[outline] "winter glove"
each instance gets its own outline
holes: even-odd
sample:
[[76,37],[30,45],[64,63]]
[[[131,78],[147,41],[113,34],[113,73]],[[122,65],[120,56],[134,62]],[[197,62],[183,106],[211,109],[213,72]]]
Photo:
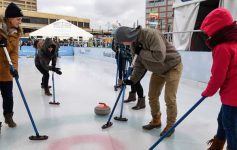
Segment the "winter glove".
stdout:
[[1,39],[0,40],[0,47],[7,47],[7,39],[3,38]]
[[123,80],[123,83],[127,85],[133,85],[133,81],[131,80]]
[[[52,62],[52,69],[55,69],[56,68],[56,64],[53,64]],[[59,70],[61,70],[60,68]]]
[[61,68],[57,68],[53,67],[52,70],[53,71],[58,74],[61,75],[63,73],[59,70],[61,70]]
[[139,42],[133,42],[132,47],[133,45],[134,51],[134,53],[138,55],[139,55],[140,52],[143,48],[142,44]]
[[18,71],[17,70],[13,68],[14,69],[10,69],[10,72],[12,76],[18,79],[19,78]]

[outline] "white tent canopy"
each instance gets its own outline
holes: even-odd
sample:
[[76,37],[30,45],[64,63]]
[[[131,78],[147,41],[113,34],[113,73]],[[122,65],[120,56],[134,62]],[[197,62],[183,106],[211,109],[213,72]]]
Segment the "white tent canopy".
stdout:
[[39,29],[35,31],[30,33],[29,35],[32,36],[52,37],[70,37],[77,38],[82,37],[84,41],[85,40],[88,40],[93,37],[93,35],[86,31],[65,20],[63,19],[61,19],[53,23]]

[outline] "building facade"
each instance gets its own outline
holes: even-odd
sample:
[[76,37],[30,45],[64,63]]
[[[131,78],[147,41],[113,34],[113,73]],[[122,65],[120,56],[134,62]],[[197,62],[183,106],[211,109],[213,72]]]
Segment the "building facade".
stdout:
[[25,35],[23,36],[28,36],[29,33],[34,31],[45,26],[54,22],[61,19],[64,19],[81,28],[85,30],[90,30],[90,19],[82,18],[75,17],[62,15],[37,12],[37,0],[0,0],[0,13],[1,17],[3,17],[5,12],[5,8],[7,7],[9,3],[13,2],[19,6],[23,11],[24,16],[22,20],[22,25],[23,31]]
[[146,27],[148,27],[158,29],[162,31],[163,32],[168,32],[172,31],[173,27],[173,9],[172,7],[174,0],[146,0]]
[[9,3],[13,2],[19,6],[22,10],[35,11],[37,11],[37,0],[0,0],[0,6],[1,8],[5,8],[7,7]]

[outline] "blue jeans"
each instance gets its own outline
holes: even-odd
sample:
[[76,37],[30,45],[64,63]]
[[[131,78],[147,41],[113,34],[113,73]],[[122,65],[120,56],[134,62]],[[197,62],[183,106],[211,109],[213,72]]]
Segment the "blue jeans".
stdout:
[[228,149],[233,150],[237,150],[237,107],[230,106],[226,105],[222,105],[218,118],[218,126],[217,135],[216,135],[218,139],[227,139],[227,145]]

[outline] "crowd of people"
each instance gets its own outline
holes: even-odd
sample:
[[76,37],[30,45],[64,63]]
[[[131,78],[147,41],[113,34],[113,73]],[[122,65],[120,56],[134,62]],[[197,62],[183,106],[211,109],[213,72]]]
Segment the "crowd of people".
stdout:
[[[94,38],[93,40],[91,39],[88,41],[79,41],[79,42],[72,39],[73,38],[65,39],[61,40],[56,37],[57,38],[53,38],[54,41],[58,41],[56,42],[60,45],[58,46],[65,46],[82,47],[96,47],[111,48],[112,44],[112,42],[104,40],[100,38]],[[20,42],[20,46],[32,46],[34,45],[34,41],[38,39],[32,39],[28,38],[26,39],[21,39]],[[112,38],[110,37],[103,37],[106,38]]]
[[[148,97],[151,113],[151,121],[141,127],[145,130],[151,130],[155,128],[161,128],[163,124],[161,120],[162,113],[160,109],[161,92],[164,88],[164,98],[166,106],[166,122],[160,134],[162,136],[175,124],[177,116],[178,110],[176,102],[176,97],[183,67],[182,63],[181,56],[174,46],[167,41],[164,36],[159,30],[155,29],[137,27],[133,28],[122,26],[117,28],[114,34],[114,43],[112,48],[116,53],[117,64],[120,72],[118,86],[124,85],[131,85],[131,90],[128,99],[123,102],[130,102],[136,100],[136,92],[138,96],[137,105],[132,108],[136,110],[145,109],[145,98],[142,86],[140,82],[148,70],[152,73],[150,79]],[[213,61],[210,79],[206,88],[201,95],[205,97],[213,96],[220,89],[220,99],[222,103],[221,109],[218,118],[218,127],[217,132],[213,139],[208,142],[212,145],[207,150],[222,150],[227,140],[227,150],[237,150],[237,67],[237,25],[234,21],[230,13],[224,8],[217,8],[206,16],[201,26],[201,30],[208,35],[207,44],[212,50]],[[11,128],[17,127],[13,118],[13,77],[19,79],[18,68],[18,45],[21,34],[20,26],[23,15],[21,9],[13,3],[10,3],[6,9],[3,26],[0,30],[0,86],[3,102],[3,114],[5,119],[5,123]],[[41,85],[44,89],[47,96],[51,96],[48,83],[50,70],[60,75],[62,74],[61,69],[56,67],[59,44],[48,38],[44,40],[35,40],[34,45],[36,50],[35,65],[39,72],[43,75]],[[136,58],[132,74],[129,78],[124,78],[124,70],[125,61],[131,62],[132,58]],[[10,68],[3,48],[6,47],[12,61],[14,68]],[[168,137],[174,134],[174,130],[168,135]]]

